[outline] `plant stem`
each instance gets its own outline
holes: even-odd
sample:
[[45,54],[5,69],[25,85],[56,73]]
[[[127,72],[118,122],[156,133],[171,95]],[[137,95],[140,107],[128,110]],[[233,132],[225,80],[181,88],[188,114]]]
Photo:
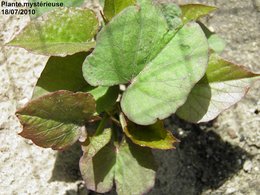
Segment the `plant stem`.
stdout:
[[125,128],[127,125],[127,123],[123,113],[121,112],[120,111],[119,117],[121,126],[123,127],[121,128]]
[[100,122],[98,127],[95,133],[95,135],[98,135],[102,133],[104,129],[106,123],[109,118],[109,116],[106,112],[104,115],[104,116]]
[[108,22],[104,15],[102,11],[100,11],[101,16],[105,24],[109,23]]
[[103,119],[99,116],[97,116],[88,121],[88,123],[94,123],[98,121],[101,121]]
[[119,140],[118,130],[115,128],[113,128],[113,138],[114,140],[113,141],[115,146],[118,147],[119,145],[118,138]]
[[113,123],[114,122],[117,126],[121,127],[121,125],[119,121],[115,118],[112,116],[110,116],[110,117]]

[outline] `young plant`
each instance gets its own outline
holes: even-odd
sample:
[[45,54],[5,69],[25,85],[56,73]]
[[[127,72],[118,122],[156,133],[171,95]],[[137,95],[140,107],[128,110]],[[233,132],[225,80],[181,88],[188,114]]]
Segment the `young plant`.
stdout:
[[[174,113],[181,118],[194,123],[204,122],[214,119],[224,110],[238,102],[246,93],[253,82],[259,78],[259,74],[253,73],[235,64],[222,59],[218,54],[223,50],[225,44],[218,36],[208,30],[198,19],[214,11],[215,7],[197,4],[190,4],[178,6],[172,3],[164,4],[156,4],[149,0],[105,0],[102,21],[98,21],[97,17],[93,11],[85,8],[69,8],[55,9],[31,21],[26,28],[7,45],[21,47],[38,54],[51,55],[35,87],[32,100],[16,114],[24,128],[20,135],[33,141],[36,145],[57,150],[62,150],[70,146],[79,140],[82,146],[83,155],[80,161],[80,169],[87,188],[102,193],[109,192],[115,183],[118,195],[135,194],[143,194],[153,187],[154,183],[156,168],[152,153],[152,149],[166,150],[175,148],[174,144],[179,141],[164,127],[163,120]],[[98,124],[95,132],[91,131],[88,127],[93,124]]]

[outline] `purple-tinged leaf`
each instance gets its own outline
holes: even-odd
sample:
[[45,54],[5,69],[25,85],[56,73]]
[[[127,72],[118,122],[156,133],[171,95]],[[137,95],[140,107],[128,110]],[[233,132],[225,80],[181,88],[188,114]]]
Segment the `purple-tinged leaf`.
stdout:
[[112,167],[114,166],[116,158],[115,153],[109,145],[107,146],[111,138],[111,129],[105,129],[102,133],[89,137],[87,141],[83,144],[82,149],[84,153],[80,161],[80,168],[82,176],[85,181],[86,187],[91,190],[96,191],[100,193],[104,193],[110,191],[113,186],[114,171]]
[[56,91],[58,92],[51,93],[30,101],[26,106],[19,110],[16,114],[20,121],[23,127],[23,131],[19,134],[27,139],[31,139],[36,145],[47,148],[59,149],[63,149],[71,145],[76,142],[79,138],[82,130],[85,123],[92,118],[92,115],[96,112],[95,105],[95,101],[91,94],[85,93],[75,93],[68,91]]
[[116,146],[111,143],[107,144],[100,150],[90,159],[86,151],[80,161],[80,166],[82,174],[88,188],[92,190],[96,191],[100,193],[104,193],[110,190],[113,185],[113,181],[115,181],[117,191],[118,195],[122,195],[143,194],[152,188],[154,184],[155,178],[155,173],[156,167],[151,150],[148,148],[144,148],[133,144],[124,140],[119,146]]
[[93,87],[88,84],[85,80],[82,74],[82,66],[83,62],[87,55],[86,51],[72,55],[64,57],[60,57],[52,56],[48,61],[37,83],[33,93],[33,98],[36,98],[46,94],[60,90],[67,90],[75,92],[81,91],[90,93],[94,98],[96,102],[96,109],[97,113],[100,113],[111,108],[115,103],[117,99],[119,92],[119,86],[107,87]]

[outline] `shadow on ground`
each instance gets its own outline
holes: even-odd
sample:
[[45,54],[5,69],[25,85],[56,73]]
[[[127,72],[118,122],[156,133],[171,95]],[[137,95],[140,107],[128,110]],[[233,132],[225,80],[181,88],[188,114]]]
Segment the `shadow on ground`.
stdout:
[[[147,194],[154,195],[162,195],[166,194],[177,195],[190,195],[201,194],[204,190],[211,189],[215,189],[219,187],[229,178],[238,172],[243,166],[244,161],[249,158],[251,158],[243,149],[223,141],[217,134],[212,131],[204,131],[202,126],[185,123],[175,117],[170,121],[175,121],[176,126],[174,126],[174,129],[182,129],[183,131],[181,135],[176,132],[174,132],[181,141],[176,150],[166,151],[154,151],[154,154],[159,166],[158,173],[154,189]],[[79,145],[75,145],[70,150],[58,153],[51,181],[60,181],[73,182],[81,179],[78,164],[81,153]],[[81,185],[78,186],[78,191],[72,190],[67,191],[68,195],[74,195],[78,194],[82,195],[91,194],[96,194],[93,192],[89,192]],[[211,124],[207,123],[205,128],[209,128]],[[115,194],[114,191],[108,194]]]
[[57,155],[54,167],[50,181],[50,182],[55,181],[75,182],[76,181],[81,179],[81,176],[79,168],[79,161],[82,154],[81,148],[79,144],[74,144],[72,147],[67,150],[63,151],[57,153]]
[[185,123],[175,117],[171,120],[178,124],[175,129],[182,128],[182,136],[175,134],[181,141],[181,142],[175,151],[156,151],[155,156],[159,165],[158,175],[154,189],[148,194],[158,194],[162,195],[166,194],[179,195],[185,194],[186,195],[192,195],[199,194],[208,189],[217,189],[227,180],[239,171],[243,166],[244,160],[252,157],[241,148],[230,144],[222,140],[221,137],[212,131],[206,131],[201,129],[209,129],[213,128],[211,123],[200,125],[202,126]]

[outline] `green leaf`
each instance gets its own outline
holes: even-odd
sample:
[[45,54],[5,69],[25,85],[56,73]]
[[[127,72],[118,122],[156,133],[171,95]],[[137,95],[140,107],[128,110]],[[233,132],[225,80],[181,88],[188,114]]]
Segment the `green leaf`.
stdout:
[[84,153],[80,161],[80,168],[82,176],[85,182],[86,187],[90,190],[95,191],[99,193],[103,193],[107,192],[111,190],[113,186],[114,171],[114,167],[116,163],[116,154],[113,147],[111,145],[107,145],[99,150],[96,155],[92,156],[88,156],[88,153]]
[[87,156],[91,158],[95,156],[103,147],[108,144],[111,139],[112,134],[112,130],[108,128],[104,129],[99,133],[93,135],[88,137],[86,142],[82,144],[82,149],[86,154],[87,152]]
[[83,91],[84,92],[88,92],[93,95],[93,96],[96,101],[96,109],[98,113],[108,110],[114,105],[117,99],[119,92],[119,86],[109,87],[93,87],[88,84],[85,80],[82,74],[82,65],[84,60],[87,55],[88,54],[84,52],[80,52],[71,56],[61,57],[50,57],[37,83],[33,93],[33,98],[36,98],[46,94],[60,90],[67,90],[75,92]]
[[87,55],[84,51],[70,56],[62,57],[50,57],[40,77],[37,82],[36,86],[33,93],[33,98],[39,97],[48,93],[60,90],[67,90],[75,92],[79,91],[85,88],[89,87],[89,84],[87,83],[82,75],[82,65]]
[[118,15],[107,25],[101,30],[97,37],[97,45],[92,54],[88,56],[83,65],[83,74],[88,83],[94,86],[100,86],[98,85],[109,86],[120,84],[127,83],[133,79],[145,66],[151,59],[157,55],[158,51],[163,45],[159,44],[164,35],[168,32],[168,26],[164,17],[159,8],[156,8],[151,1],[144,0],[140,0],[138,4],[139,5],[131,6],[125,9]]
[[213,50],[214,52],[218,53],[222,53],[224,50],[226,46],[226,42],[219,36],[216,34],[211,35],[208,39],[209,47],[209,48]]
[[33,141],[36,145],[47,148],[59,149],[63,149],[71,145],[76,142],[79,138],[81,134],[81,129],[87,121],[91,119],[93,114],[96,112],[95,107],[95,102],[93,98],[90,94],[86,93],[75,93],[67,91],[56,91],[58,92],[51,93],[31,101],[23,108],[19,110],[16,114],[20,121],[23,127],[23,131],[19,134],[22,136]]
[[207,15],[211,12],[216,10],[217,9],[216,7],[200,4],[186,4],[184,5],[180,5],[180,7],[182,11],[182,15],[183,23],[187,23],[191,21],[199,19],[199,18]]
[[[111,129],[106,129],[97,135],[92,136],[88,138],[87,142],[81,147],[84,153],[80,161],[80,167],[82,176],[86,182],[87,188],[93,190],[97,190],[101,193],[105,193],[111,189],[113,185],[113,180],[114,174],[113,170],[110,171],[111,167],[115,165],[115,153],[107,146],[106,146],[109,142],[111,138],[112,133]],[[102,159],[99,161],[94,159]],[[93,174],[95,176],[93,179]]]
[[105,87],[100,86],[100,87],[93,88],[89,88],[86,90],[82,90],[92,94],[96,101],[96,107],[97,113],[100,113],[104,111],[109,111],[115,104],[119,95],[120,89],[119,91],[119,86]]
[[208,59],[208,46],[206,37],[197,23],[189,23],[184,26],[172,39],[164,48],[146,67],[132,82],[123,95],[121,102],[121,106],[123,111],[128,118],[135,123],[142,125],[147,125],[154,124],[159,119],[163,119],[169,116],[176,111],[178,107],[185,103],[185,101],[194,85],[202,78],[206,71]]
[[38,54],[57,56],[64,56],[73,54],[79,52],[83,51],[87,51],[94,47],[95,45],[93,38],[97,32],[98,28],[98,21],[96,16],[93,11],[88,9],[74,8],[61,8],[48,13],[45,15],[34,20],[27,25],[12,41],[7,44],[10,46],[16,46],[25,48],[27,50],[32,51]]
[[101,192],[99,193],[104,193],[111,190],[113,183],[114,172],[110,169],[114,166],[116,158],[114,152],[109,146],[105,146],[109,143],[112,134],[111,129],[105,129],[102,133],[89,137],[87,141],[82,147],[84,153],[80,161],[80,168],[82,176],[86,182],[87,188],[93,190]]
[[155,165],[152,153],[150,149],[140,147],[131,143],[129,143],[124,140],[120,145],[116,147],[111,143],[107,145],[97,152],[94,157],[90,158],[88,157],[88,153],[84,153],[81,159],[80,164],[80,168],[87,187],[88,189],[96,191],[100,193],[104,193],[110,191],[113,185],[113,181],[115,181],[117,191],[118,195],[122,195],[143,194],[149,190],[154,185],[156,165]]
[[107,20],[110,21],[113,17],[119,13],[124,9],[129,6],[134,5],[136,2],[136,0],[105,0],[104,7],[104,13]]
[[[158,119],[163,119],[175,112],[177,108],[183,104],[194,84],[200,80],[204,74],[206,70],[208,55],[208,46],[206,38],[199,25],[195,24],[186,25],[176,34],[175,30],[170,31],[167,23],[161,11],[153,5],[152,1],[140,0],[138,5],[128,7],[113,19],[100,33],[97,38],[97,46],[91,55],[86,58],[83,67],[83,76],[91,85],[96,86],[102,85],[109,86],[119,84],[131,84],[123,96],[121,104],[123,110],[129,119],[138,124],[143,125],[147,125],[155,123]],[[163,98],[161,94],[166,94]]]
[[99,5],[100,3],[101,7],[104,7],[105,1],[106,0],[99,0]]
[[218,54],[223,52],[226,46],[226,42],[218,35],[214,32],[210,31],[203,23],[199,22],[198,23],[201,27],[203,30],[205,34],[208,39],[209,48],[213,50],[215,53],[219,53]]
[[178,140],[173,136],[171,132],[165,129],[162,121],[159,121],[152,125],[146,126],[141,126],[128,121],[126,125],[125,118],[121,118],[124,116],[120,116],[120,119],[125,121],[122,123],[124,133],[131,139],[134,143],[144,147],[149,147],[155,149],[163,149],[163,150],[175,148],[174,143],[178,142]]
[[[62,4],[63,4],[63,7],[78,7],[82,5],[84,1],[85,0],[46,0],[45,3],[55,3],[56,6],[37,6],[32,7],[36,10],[36,14],[34,15],[30,15],[31,18],[35,18],[41,15],[46,12],[50,11],[54,9],[56,9],[61,6],[57,6],[57,2],[59,5]],[[39,2],[39,0],[29,0],[29,3],[34,3],[38,4]]]
[[223,111],[227,109],[242,99],[245,95],[254,81],[260,78],[260,74],[256,74],[246,70],[242,67],[222,59],[218,56],[216,54],[212,54],[210,58],[209,65],[205,77],[198,83],[195,86],[192,90],[186,102],[183,106],[179,108],[176,114],[185,120],[196,123],[199,122],[206,122],[213,119],[219,115]]
[[116,188],[118,195],[123,195],[144,194],[146,193],[154,186],[156,170],[157,167],[154,161],[153,155],[151,149],[145,148],[132,144],[129,142],[124,141],[118,149],[116,165],[115,166],[115,178]]
[[180,17],[181,17],[182,13],[180,8],[179,7],[179,6],[174,3],[163,3],[159,5],[165,18],[169,27],[169,29],[176,29],[182,25],[182,21]]

